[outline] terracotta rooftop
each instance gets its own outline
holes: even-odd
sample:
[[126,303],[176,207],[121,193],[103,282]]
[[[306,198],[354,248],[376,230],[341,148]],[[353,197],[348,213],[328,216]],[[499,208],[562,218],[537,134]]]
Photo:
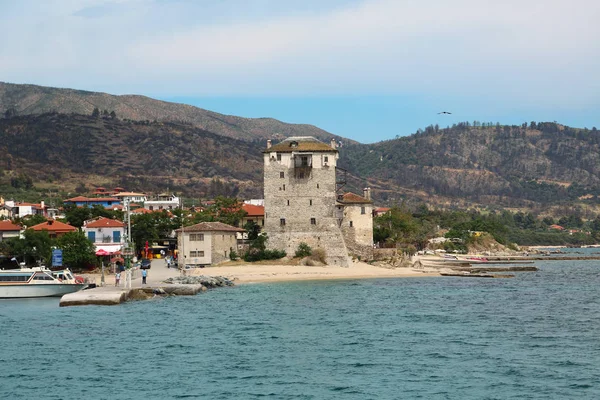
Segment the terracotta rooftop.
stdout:
[[23,228],[9,220],[3,220],[1,221],[0,222],[0,231],[19,231]]
[[154,212],[150,210],[145,208],[138,208],[136,209],[131,211],[131,213],[137,213],[144,214],[150,213]]
[[[198,224],[183,228],[185,232],[198,232],[211,231],[224,232],[222,231],[229,232],[244,232],[245,230],[226,224],[219,222],[203,222]],[[182,230],[181,228],[176,230],[176,232],[181,232]]]
[[290,137],[281,142],[271,146],[270,148],[264,150],[263,153],[278,152],[296,152],[300,151],[315,152],[337,152],[337,150],[313,137]]
[[77,231],[78,229],[68,224],[53,220],[47,220],[49,221],[32,226],[31,229],[38,231],[46,230],[50,232],[64,232]]
[[246,212],[248,217],[257,217],[264,216],[264,206],[261,206],[243,203],[242,208]]
[[114,227],[118,228],[120,227],[124,227],[124,223],[120,221],[103,217],[99,219],[91,222],[90,222],[85,226],[88,228],[95,228]]
[[339,202],[347,204],[363,204],[372,203],[372,200],[367,199],[354,193],[348,192],[343,195]]

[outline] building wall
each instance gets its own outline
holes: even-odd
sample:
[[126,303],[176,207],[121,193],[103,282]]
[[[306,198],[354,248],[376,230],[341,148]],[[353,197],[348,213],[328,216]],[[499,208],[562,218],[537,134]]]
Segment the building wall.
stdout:
[[[184,260],[183,264],[196,265],[211,265],[212,251],[211,241],[213,232],[184,232],[184,241],[182,245],[182,233],[178,231],[177,236],[178,248],[180,252],[179,255],[180,264]],[[204,240],[198,241],[200,240],[190,241],[190,235],[197,235],[202,233],[204,236]],[[191,251],[204,251],[204,257],[191,257]],[[181,252],[182,248],[184,252]]]
[[371,260],[373,257],[373,228],[372,205],[368,203],[363,204],[349,204],[344,206],[343,211],[343,218],[341,226],[347,248],[351,255],[358,257],[360,256],[361,260]]
[[230,258],[231,251],[234,250],[237,252],[237,240],[235,232],[213,232],[211,244],[212,245],[211,249],[212,257],[211,264],[217,264],[224,261],[228,261]]
[[20,236],[20,231],[2,231],[4,232],[0,232],[0,242],[11,238],[18,237]]
[[[91,228],[83,227],[82,229],[87,239],[89,232],[95,232],[95,244],[124,244],[125,231],[124,227],[111,227],[95,228]],[[118,231],[120,232],[120,239],[117,243],[113,241],[113,232]],[[104,240],[105,236],[109,238],[105,242]]]
[[[185,264],[194,265],[212,265],[229,260],[231,250],[237,251],[237,245],[236,232],[217,232],[207,231],[205,232],[185,232],[185,241],[183,244],[184,253],[180,253],[179,257],[185,256]],[[198,234],[204,234],[204,240],[200,241],[191,241],[189,236]],[[204,251],[204,257],[191,257],[191,251]],[[178,248],[181,252],[182,246],[182,237],[181,232],[178,232]]]
[[[268,248],[285,250],[288,255],[293,255],[302,241],[314,248],[321,248],[326,251],[328,265],[348,266],[348,253],[343,239],[335,209],[336,197],[336,179],[335,170],[337,154],[334,150],[329,153],[312,153],[312,167],[309,175],[301,179],[295,177],[292,153],[279,153],[282,159],[277,161],[277,153],[264,153],[264,176],[265,222],[264,229],[268,236]],[[325,157],[328,158],[327,166],[323,166]],[[285,219],[285,225],[281,226],[280,219]],[[311,218],[315,218],[315,224],[311,224]]]

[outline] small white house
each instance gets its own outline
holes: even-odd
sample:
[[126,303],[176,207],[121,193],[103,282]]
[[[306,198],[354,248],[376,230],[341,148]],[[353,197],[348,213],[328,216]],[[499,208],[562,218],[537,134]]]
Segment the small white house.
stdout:
[[91,220],[85,221],[82,229],[87,238],[94,244],[97,252],[103,250],[108,253],[115,253],[116,251],[120,251],[124,244],[125,226],[123,222],[116,220],[103,217],[101,217]]

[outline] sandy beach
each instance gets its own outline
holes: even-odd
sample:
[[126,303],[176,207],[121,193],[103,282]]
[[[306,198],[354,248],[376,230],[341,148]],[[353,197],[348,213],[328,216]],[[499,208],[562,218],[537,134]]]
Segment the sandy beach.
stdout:
[[190,275],[200,275],[223,276],[232,280],[237,284],[315,280],[352,279],[397,278],[433,276],[440,276],[439,271],[433,270],[417,270],[410,268],[401,268],[391,269],[373,266],[363,262],[353,262],[349,268],[345,268],[329,266],[276,265],[245,264],[232,266],[219,266],[190,270]]

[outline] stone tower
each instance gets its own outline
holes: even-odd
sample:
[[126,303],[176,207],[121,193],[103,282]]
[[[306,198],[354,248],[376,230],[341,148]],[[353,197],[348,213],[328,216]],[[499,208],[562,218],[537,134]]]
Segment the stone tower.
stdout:
[[264,157],[264,178],[265,224],[264,229],[268,236],[268,248],[285,250],[288,255],[293,255],[301,242],[306,242],[312,249],[321,248],[325,250],[328,265],[349,267],[348,254],[340,226],[339,214],[336,205],[336,165],[338,153],[334,139],[330,146],[312,137],[291,137],[275,145],[271,145],[271,141],[267,141],[267,149],[263,151]]

